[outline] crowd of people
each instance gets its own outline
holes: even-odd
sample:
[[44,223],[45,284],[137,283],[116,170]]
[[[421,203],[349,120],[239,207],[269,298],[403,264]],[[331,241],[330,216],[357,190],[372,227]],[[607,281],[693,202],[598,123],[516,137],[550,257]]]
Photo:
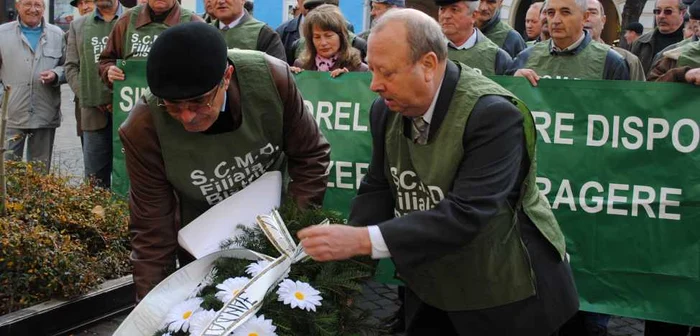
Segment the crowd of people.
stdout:
[[[60,84],[68,83],[73,92],[86,176],[97,186],[110,188],[113,151],[112,85],[130,76],[116,64],[118,60],[146,60],[149,92],[141,98],[119,129],[131,185],[129,197],[135,286],[140,299],[176,267],[192,259],[177,246],[177,230],[235,190],[239,190],[266,171],[285,168],[290,176],[289,195],[302,207],[322,205],[331,149],[302,100],[291,73],[322,71],[336,77],[348,72],[372,72],[371,90],[380,96],[371,109],[374,156],[353,205],[349,222],[359,227],[336,225],[310,228],[299,233],[310,256],[319,261],[343,259],[359,255],[393,259],[406,286],[399,291],[405,304],[388,326],[396,332],[407,327],[408,335],[476,333],[480,335],[569,335],[562,326],[578,312],[578,299],[565,251],[563,235],[550,210],[541,201],[529,171],[536,168],[523,135],[534,132],[524,121],[532,116],[512,103],[512,96],[484,75],[523,76],[535,87],[542,78],[681,82],[700,86],[700,0],[656,0],[654,10],[655,28],[645,34],[639,22],[625,26],[625,47],[606,44],[601,36],[607,21],[601,0],[549,0],[534,3],[527,11],[523,35],[501,20],[502,0],[434,0],[439,9],[437,20],[419,11],[407,9],[404,0],[371,0],[372,29],[358,34],[340,11],[339,0],[298,0],[299,15],[274,30],[252,16],[252,4],[242,0],[205,0],[206,13],[201,17],[172,0],[141,0],[130,10],[116,0],[74,0],[81,16],[72,21],[67,33],[44,20],[44,0],[17,0],[18,20],[0,26],[0,84],[13,86],[8,105],[7,158],[41,161],[48,172],[56,129],[60,124]],[[401,193],[420,192],[395,181],[401,172],[413,172],[421,185],[435,186],[444,196],[425,210],[395,203]],[[585,335],[604,335],[609,316],[579,313]],[[649,322],[646,335],[686,335],[689,327]],[[231,173],[241,169],[229,161],[247,162],[245,178],[219,177],[222,165]],[[225,178],[223,191],[201,186],[210,179]],[[486,258],[496,239],[504,241],[504,253]],[[521,224],[517,235],[509,234],[514,217]],[[508,278],[489,273],[496,262]],[[459,125],[440,132],[440,125]],[[460,148],[447,156],[444,149]]]

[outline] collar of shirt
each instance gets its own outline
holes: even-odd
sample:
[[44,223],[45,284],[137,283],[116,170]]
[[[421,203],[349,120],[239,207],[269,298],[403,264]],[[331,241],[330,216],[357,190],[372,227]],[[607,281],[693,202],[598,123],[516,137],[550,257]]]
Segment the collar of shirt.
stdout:
[[441,82],[435,94],[432,102],[425,114],[421,116],[425,122],[429,124],[431,123],[435,108],[441,89],[442,85],[444,81],[444,77],[442,82]]
[[[114,20],[118,19],[122,14],[124,10],[120,2],[118,5],[117,9],[115,13],[115,17],[112,19]],[[96,8],[95,11],[95,20],[101,19],[99,20],[105,21],[100,11]]]
[[569,52],[574,53],[574,52],[583,42],[587,34],[588,33],[584,30],[578,40],[569,46],[563,49],[561,49],[555,45],[553,40],[551,38],[550,41],[550,53],[554,54],[561,53],[565,53]]
[[227,27],[230,29],[235,27],[240,23],[243,18],[245,14],[246,13],[242,13],[239,18],[238,18],[229,24],[228,25],[224,24],[220,21],[219,22],[219,29],[224,29],[222,28]]
[[476,29],[474,29],[472,34],[462,45],[458,46],[451,42],[452,41],[448,42],[448,45],[455,49],[460,50],[466,50],[471,48],[478,42],[477,39],[477,35]]
[[224,91],[224,101],[223,99],[222,105],[220,109],[220,112],[224,112],[226,110],[227,98],[227,93],[228,92]]

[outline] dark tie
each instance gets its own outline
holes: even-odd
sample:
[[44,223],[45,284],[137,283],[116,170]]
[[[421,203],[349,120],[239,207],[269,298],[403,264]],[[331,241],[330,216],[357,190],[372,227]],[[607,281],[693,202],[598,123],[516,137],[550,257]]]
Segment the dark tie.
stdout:
[[222,28],[220,29],[225,32],[229,30],[231,28],[227,25]]
[[412,124],[413,128],[413,139],[414,143],[422,145],[426,145],[428,138],[428,134],[429,124],[424,120],[422,116],[413,118]]

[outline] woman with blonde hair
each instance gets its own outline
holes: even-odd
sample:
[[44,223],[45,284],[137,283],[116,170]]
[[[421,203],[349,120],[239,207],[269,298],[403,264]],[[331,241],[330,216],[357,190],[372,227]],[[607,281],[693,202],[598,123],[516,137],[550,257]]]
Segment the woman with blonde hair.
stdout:
[[345,19],[337,6],[329,5],[322,5],[308,13],[303,24],[304,50],[291,68],[293,72],[297,73],[305,70],[331,72],[331,77],[335,77],[343,73],[359,71],[361,72],[368,71],[367,65],[362,62],[360,51],[352,47]]

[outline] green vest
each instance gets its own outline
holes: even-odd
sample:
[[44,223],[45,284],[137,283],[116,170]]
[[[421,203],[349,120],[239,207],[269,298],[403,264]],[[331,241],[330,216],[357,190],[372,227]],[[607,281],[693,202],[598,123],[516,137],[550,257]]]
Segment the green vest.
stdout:
[[404,136],[403,118],[400,114],[392,113],[388,117],[385,139],[387,165],[386,172],[396,201],[395,216],[402,216],[413,211],[433,209],[449,192],[464,155],[462,140],[471,111],[480,96],[495,94],[509,98],[518,106],[524,118],[524,126],[528,155],[531,163],[529,172],[521,188],[520,198],[516,204],[508,205],[504,204],[483,230],[472,241],[452,253],[409,269],[399,269],[401,278],[424,302],[443,310],[450,311],[484,309],[518,301],[536,294],[536,281],[527,250],[521,238],[517,212],[522,209],[559,253],[563,261],[565,253],[564,237],[548,204],[537,188],[535,151],[536,135],[533,117],[527,108],[509,92],[472,69],[464,67],[445,118],[440,127],[426,145],[419,145]]
[[689,43],[682,46],[681,52],[678,60],[677,67],[689,66],[692,68],[696,68],[700,67],[700,41],[693,43]]
[[94,11],[85,18],[83,29],[83,40],[81,44],[80,63],[80,85],[79,98],[81,106],[86,107],[95,107],[103,105],[110,104],[112,100],[112,95],[111,91],[102,81],[99,75],[98,66],[100,54],[105,47],[112,28],[118,21],[116,17],[110,22],[106,22],[100,19],[96,20],[96,11]]
[[[236,26],[225,31],[220,29],[220,30],[223,35],[229,49],[235,48],[249,50],[257,50],[257,44],[260,32],[265,25],[266,24],[251,17],[250,19]],[[219,21],[217,20],[211,24],[219,30]]]
[[448,58],[454,61],[460,62],[472,68],[477,69],[485,76],[490,76],[495,75],[495,66],[496,56],[499,50],[499,47],[482,34],[475,30],[477,37],[477,43],[471,48],[464,50],[459,50],[448,46]]
[[526,43],[526,47],[530,47],[534,45],[539,41],[536,40],[530,40],[532,41],[527,41]]
[[217,203],[240,190],[270,170],[278,170],[283,162],[281,147],[283,143],[283,104],[262,52],[242,50],[228,50],[228,56],[236,68],[234,73],[240,86],[242,122],[241,127],[233,131],[216,134],[204,134],[186,131],[180,122],[169,116],[165,109],[157,105],[157,99],[149,91],[145,94],[158,135],[167,177],[179,197],[183,226],[187,224]]
[[[499,19],[499,22],[492,27],[488,32],[483,32],[488,38],[498,46],[502,47],[507,37],[509,31],[513,30],[513,28],[503,21]],[[499,15],[498,13],[495,15]]]
[[[146,59],[150,51],[152,45],[160,33],[170,27],[164,23],[152,22],[140,28],[136,29],[136,22],[139,14],[143,6],[139,5],[131,9],[130,14],[130,21],[125,36],[124,59]],[[180,23],[190,22],[193,12],[184,8],[180,7]]]
[[[305,49],[305,38],[301,37],[298,41],[297,49],[295,51],[295,59],[298,59],[302,53]],[[353,42],[356,36],[354,33],[348,31],[348,44],[352,49],[353,45],[352,42]]]
[[560,55],[556,56],[550,54],[550,44],[554,42],[551,41],[547,43],[538,43],[534,45],[524,68],[531,69],[535,71],[540,76],[544,78],[567,79],[584,79],[599,80],[604,78],[604,67],[606,58],[610,47],[594,41],[591,41],[585,48],[575,55]]

